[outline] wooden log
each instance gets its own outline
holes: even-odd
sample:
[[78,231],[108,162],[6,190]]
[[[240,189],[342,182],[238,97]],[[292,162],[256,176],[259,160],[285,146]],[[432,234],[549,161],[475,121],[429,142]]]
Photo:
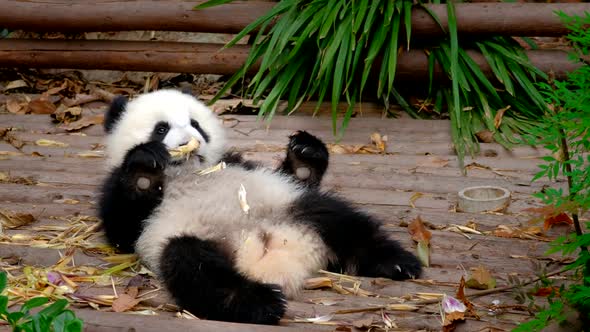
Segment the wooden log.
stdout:
[[[2,0],[0,4],[0,21],[4,28],[37,31],[87,32],[92,31],[164,30],[173,31],[235,33],[241,30],[275,5],[273,2],[257,1],[237,1],[224,5],[197,11],[192,9],[198,1],[150,1],[146,0],[132,1],[110,1],[24,0]],[[459,33],[479,35],[486,34],[503,35],[558,36],[567,32],[554,11],[563,11],[569,14],[580,14],[590,10],[590,4],[586,3],[460,3],[455,5]],[[412,16],[412,34],[416,37],[428,37],[439,36],[443,33],[439,26],[425,10],[416,7]],[[447,27],[447,12],[446,5],[427,5],[430,11],[436,14],[445,28]]]
[[[5,39],[0,41],[0,68],[57,68],[80,69],[99,69],[160,72],[183,72],[201,74],[234,74],[248,57],[249,45],[239,45],[222,51],[222,45],[201,43],[121,41],[105,40],[49,40]],[[569,60],[565,51],[557,50],[538,50],[527,52],[533,64],[545,72],[553,71],[557,77],[562,77],[565,73],[575,70],[578,66]],[[423,51],[413,50],[400,54],[395,78],[403,80],[421,81],[427,78],[427,57]],[[484,72],[490,75],[491,71],[484,58],[480,53],[471,50],[470,55],[480,66]],[[442,71],[437,67],[436,74],[442,76]]]

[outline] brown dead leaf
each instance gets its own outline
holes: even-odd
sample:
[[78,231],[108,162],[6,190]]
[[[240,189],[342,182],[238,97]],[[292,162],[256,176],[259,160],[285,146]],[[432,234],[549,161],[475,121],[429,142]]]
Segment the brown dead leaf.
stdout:
[[373,133],[372,133],[370,137],[371,139],[372,145],[373,143],[379,152],[384,153],[386,149],[386,143],[388,138],[387,136],[383,136],[377,132]]
[[44,96],[42,96],[38,98],[30,101],[27,107],[27,109],[26,113],[41,114],[51,114],[55,112],[56,108],[54,104]]
[[544,224],[544,228],[546,232],[548,230],[554,225],[560,224],[573,225],[573,220],[569,217],[567,213],[563,212],[559,214],[558,215],[549,217],[545,219]]
[[479,141],[485,143],[493,143],[494,141],[493,134],[491,131],[487,130],[481,130],[475,134]]
[[26,225],[30,224],[36,221],[36,218],[32,214],[16,212],[0,209],[0,222],[3,227],[10,229],[17,228]]
[[468,313],[472,316],[478,319],[480,318],[475,309],[472,303],[466,298],[464,290],[465,286],[465,280],[463,276],[462,275],[460,282],[456,296],[457,299],[463,302],[467,309],[467,313]]
[[436,156],[430,156],[425,159],[416,164],[418,165],[416,166],[423,167],[427,167],[438,168],[445,167],[449,164],[449,160]]
[[495,116],[494,121],[494,125],[497,130],[500,127],[504,113],[511,108],[511,105],[509,105],[505,107],[498,110]]
[[335,154],[355,154],[359,152],[363,147],[363,145],[354,145],[332,144],[327,144],[327,147],[330,153]]
[[366,317],[368,318],[358,319],[353,321],[352,324],[355,328],[364,330],[368,329],[372,326],[373,322],[373,318],[371,317]]
[[28,102],[22,100],[22,99],[15,97],[9,97],[6,102],[6,107],[9,112],[15,114],[25,114],[28,103]]
[[430,250],[429,242],[432,236],[431,232],[427,230],[420,216],[417,216],[408,226],[408,231],[415,242],[417,242],[417,255],[420,260],[424,266],[429,266]]
[[540,288],[535,292],[531,295],[541,297],[546,297],[554,293],[557,295],[559,295],[560,294],[559,287],[555,286],[547,286],[549,287],[544,287]]
[[423,241],[429,244],[429,242],[432,236],[431,232],[428,230],[426,228],[423,221],[419,215],[408,225],[408,231],[414,241],[418,242]]
[[65,107],[64,105],[60,105],[54,113],[50,115],[53,121],[57,123],[63,123],[67,124],[79,120],[82,115],[82,108],[78,106],[70,107]]
[[485,290],[486,289],[491,289],[496,287],[496,280],[492,276],[490,272],[483,266],[478,266],[472,273],[471,277],[467,280],[465,284],[468,288]]
[[99,100],[102,100],[102,97],[96,94],[76,94],[74,98],[64,98],[62,102],[64,106],[68,107],[72,107],[85,104],[88,103]]
[[114,312],[123,312],[127,311],[131,309],[138,304],[141,300],[134,297],[128,294],[124,293],[124,294],[119,295],[119,297],[114,300],[112,304],[112,308]]
[[99,125],[103,123],[104,121],[104,117],[103,113],[98,115],[84,117],[76,121],[66,124],[59,125],[58,128],[63,129],[69,131],[74,131],[78,130],[94,125]]
[[20,79],[18,80],[12,81],[10,82],[5,86],[3,91],[5,92],[9,90],[16,89],[24,87],[28,87],[28,85],[24,80]]

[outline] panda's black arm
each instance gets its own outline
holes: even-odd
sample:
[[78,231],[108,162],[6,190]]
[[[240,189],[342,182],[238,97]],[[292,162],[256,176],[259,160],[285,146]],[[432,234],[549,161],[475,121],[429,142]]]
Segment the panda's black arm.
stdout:
[[164,171],[169,159],[169,155],[164,145],[159,142],[150,142],[137,146],[128,152],[122,166],[114,169],[108,176],[103,185],[99,206],[99,215],[102,221],[107,239],[110,244],[125,252],[133,252],[135,243],[142,231],[142,223],[162,201],[165,175]]
[[311,189],[301,196],[295,203],[293,210],[296,220],[309,225],[318,231],[324,241],[338,260],[329,269],[338,272],[351,273],[369,277],[385,277],[400,280],[419,276],[421,272],[421,264],[417,257],[405,249],[397,242],[387,237],[379,222],[369,215],[357,210],[348,202],[330,194]]

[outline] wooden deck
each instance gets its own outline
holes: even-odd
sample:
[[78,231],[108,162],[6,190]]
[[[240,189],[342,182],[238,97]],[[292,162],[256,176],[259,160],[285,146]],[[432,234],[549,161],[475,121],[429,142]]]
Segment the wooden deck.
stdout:
[[[469,274],[471,269],[484,265],[496,279],[499,287],[508,285],[508,274],[523,280],[537,276],[539,265],[551,271],[561,268],[558,261],[548,260],[544,253],[547,248],[547,239],[566,232],[568,227],[556,227],[542,237],[525,239],[498,237],[491,232],[501,225],[524,229],[531,216],[524,209],[542,205],[530,196],[548,183],[530,183],[543,151],[521,146],[510,152],[495,144],[483,144],[479,157],[467,160],[467,177],[462,176],[450,142],[449,122],[368,117],[354,119],[342,143],[346,147],[356,144],[369,144],[373,132],[388,136],[386,154],[332,154],[331,164],[324,184],[383,220],[387,232],[415,251],[415,246],[405,226],[419,215],[431,228],[431,265],[420,280],[399,282],[383,279],[358,278],[354,280],[318,273],[318,277],[332,278],[337,287],[304,291],[297,299],[289,303],[289,311],[280,327],[250,326],[176,317],[176,312],[163,291],[154,291],[157,282],[149,277],[149,287],[140,287],[140,294],[145,300],[127,312],[115,314],[110,304],[116,291],[120,296],[137,269],[104,275],[104,269],[125,262],[125,257],[115,256],[99,245],[103,241],[94,218],[97,198],[97,185],[105,174],[102,167],[102,127],[96,125],[75,133],[68,133],[52,124],[48,115],[24,115],[0,114],[0,128],[14,128],[0,143],[0,210],[32,214],[36,221],[21,228],[5,230],[0,242],[0,265],[18,279],[25,265],[43,271],[67,267],[73,274],[97,276],[93,282],[77,279],[74,307],[89,331],[177,331],[266,331],[299,330],[346,331],[387,327],[382,315],[388,316],[399,330],[442,330],[439,303],[417,305],[415,311],[377,308],[391,304],[423,302],[444,293],[454,296],[461,276]],[[329,119],[304,116],[276,117],[268,130],[253,117],[225,115],[225,123],[229,131],[230,143],[246,153],[249,158],[262,160],[271,165],[282,153],[288,134],[298,129],[305,129],[333,143]],[[469,318],[458,326],[458,331],[507,331],[531,316],[514,300],[514,290],[471,299],[481,319]],[[511,204],[505,213],[476,214],[455,212],[457,191],[471,185],[500,185],[512,191]],[[445,231],[445,225],[466,225],[471,221],[483,235]],[[40,146],[40,138],[60,142],[68,146]],[[324,316],[325,322],[300,322],[317,316]],[[65,256],[74,258],[57,268],[58,259]]]

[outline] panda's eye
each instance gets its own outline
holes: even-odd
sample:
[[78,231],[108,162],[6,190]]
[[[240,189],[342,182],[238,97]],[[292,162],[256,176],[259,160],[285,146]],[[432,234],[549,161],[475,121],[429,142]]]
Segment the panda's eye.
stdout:
[[161,123],[157,125],[155,129],[155,134],[161,136],[166,134],[169,130],[169,126],[165,123]]

